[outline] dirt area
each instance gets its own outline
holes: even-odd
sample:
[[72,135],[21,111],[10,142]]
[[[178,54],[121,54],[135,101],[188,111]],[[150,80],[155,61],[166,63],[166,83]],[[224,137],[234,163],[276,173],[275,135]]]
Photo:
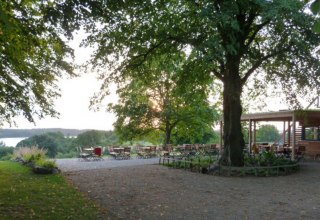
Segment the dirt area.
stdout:
[[193,219],[311,219],[320,219],[320,163],[303,163],[299,172],[291,175],[278,177],[224,177],[207,175],[176,169],[169,168],[158,165],[149,165],[101,169],[69,172],[65,174],[76,187],[98,203],[108,214],[101,218],[106,219]]

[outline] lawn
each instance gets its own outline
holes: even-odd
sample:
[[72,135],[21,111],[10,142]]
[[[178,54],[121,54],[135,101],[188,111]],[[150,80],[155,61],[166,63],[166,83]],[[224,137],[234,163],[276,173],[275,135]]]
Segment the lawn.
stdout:
[[30,168],[15,162],[5,161],[0,161],[0,219],[97,219],[103,215],[105,219],[106,212],[99,208],[76,189],[68,183],[64,177],[60,174],[48,175],[38,175],[33,173]]

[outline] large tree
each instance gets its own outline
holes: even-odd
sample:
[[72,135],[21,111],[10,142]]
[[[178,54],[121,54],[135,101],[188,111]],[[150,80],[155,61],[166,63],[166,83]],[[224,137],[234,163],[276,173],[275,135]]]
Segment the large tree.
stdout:
[[[106,85],[111,81],[125,77],[128,72],[137,68],[155,54],[169,54],[175,51],[184,51],[188,53],[188,65],[184,65],[190,74],[189,78],[199,82],[215,78],[221,80],[224,86],[223,93],[224,147],[221,162],[228,165],[237,166],[243,165],[243,154],[244,142],[241,130],[240,118],[242,113],[241,96],[244,87],[249,77],[269,82],[269,86],[276,84],[282,86],[285,92],[291,93],[294,88],[297,92],[309,90],[305,88],[317,88],[319,84],[319,57],[315,51],[320,41],[320,37],[312,32],[311,27],[315,21],[314,17],[307,12],[305,2],[301,0],[214,0],[158,0],[130,0],[86,1],[68,1],[60,5],[74,8],[71,14],[64,14],[64,18],[68,16],[85,14],[87,20],[86,29],[90,33],[85,45],[96,45],[96,51],[92,62],[96,69],[100,69]],[[198,71],[191,71],[194,67]]]
[[38,115],[41,119],[44,115],[56,116],[57,114],[53,107],[53,99],[60,95],[56,85],[57,79],[65,73],[72,75],[72,66],[67,63],[65,57],[72,57],[72,51],[64,42],[56,29],[47,19],[47,9],[53,4],[49,1],[26,0],[24,1],[13,0],[0,2],[0,120],[0,124],[5,121],[11,123],[14,116],[21,114],[25,116],[30,122],[34,122],[34,115]]

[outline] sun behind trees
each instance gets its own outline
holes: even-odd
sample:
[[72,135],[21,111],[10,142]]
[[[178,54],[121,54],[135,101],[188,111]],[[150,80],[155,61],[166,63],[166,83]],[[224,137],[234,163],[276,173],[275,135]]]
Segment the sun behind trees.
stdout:
[[129,75],[118,84],[119,103],[110,105],[109,109],[115,113],[117,117],[115,124],[115,128],[117,132],[123,140],[136,140],[140,138],[145,138],[155,133],[163,137],[162,143],[167,144],[172,143],[172,134],[175,130],[175,139],[183,138],[191,140],[202,139],[210,130],[213,134],[213,124],[218,118],[218,113],[208,102],[209,91],[208,87],[210,81],[206,84],[196,84],[196,82],[189,84],[183,83],[192,79],[192,73],[184,72],[182,67],[186,61],[186,57],[184,53],[177,53],[166,56],[155,56],[142,64],[137,71],[131,71]]

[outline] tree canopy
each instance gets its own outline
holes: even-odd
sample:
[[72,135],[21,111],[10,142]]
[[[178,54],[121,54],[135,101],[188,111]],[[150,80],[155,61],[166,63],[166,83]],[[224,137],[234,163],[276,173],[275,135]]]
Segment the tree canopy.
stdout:
[[275,126],[273,125],[263,125],[259,127],[259,128],[256,132],[256,138],[257,142],[274,142],[278,141],[279,137],[279,132]]
[[34,115],[38,115],[41,119],[44,115],[57,116],[58,114],[53,107],[53,99],[59,96],[59,92],[56,83],[57,79],[65,73],[73,76],[72,67],[66,60],[67,57],[72,58],[73,52],[65,43],[55,27],[46,19],[47,15],[47,8],[52,6],[52,1],[25,0],[27,1],[10,0],[10,1],[0,1],[0,114],[1,124],[5,121],[11,123],[14,116],[21,114],[31,122],[34,122]]
[[92,64],[101,74],[104,84],[102,91],[112,81],[118,82],[129,77],[133,79],[141,77],[133,74],[142,64],[147,62],[156,54],[166,55],[178,52],[185,52],[187,56],[187,61],[182,68],[188,73],[185,83],[195,82],[199,84],[212,80],[218,79],[222,81],[224,88],[222,92],[223,96],[224,145],[221,163],[234,166],[242,166],[244,143],[240,120],[242,112],[241,95],[244,87],[250,77],[256,80],[266,82],[266,86],[281,86],[292,100],[297,93],[308,93],[318,89],[319,81],[319,56],[316,51],[320,41],[320,37],[312,31],[312,27],[315,22],[315,17],[306,11],[307,4],[302,0],[275,1],[261,0],[220,0],[212,1],[162,0],[158,1],[148,0],[135,0],[129,1],[109,0],[107,1],[68,1],[60,4],[61,8],[74,8],[68,15],[64,14],[63,19],[67,16],[78,18],[82,16],[86,20],[85,27],[89,34],[84,46],[96,45],[96,51],[92,60]]
[[108,145],[117,144],[118,142],[118,138],[113,131],[105,131],[91,130],[82,133],[77,136],[76,142],[79,146],[84,147],[89,147],[104,146]]

